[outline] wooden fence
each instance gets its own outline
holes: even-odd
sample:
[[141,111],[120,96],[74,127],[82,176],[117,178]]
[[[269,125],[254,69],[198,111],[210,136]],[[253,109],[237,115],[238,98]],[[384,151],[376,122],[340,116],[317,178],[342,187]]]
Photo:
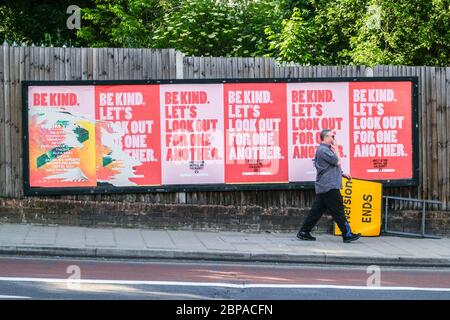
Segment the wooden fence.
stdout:
[[[25,47],[2,45],[0,52],[0,197],[23,198],[22,145],[22,113],[21,80],[85,80],[168,79],[247,78],[300,77],[304,78],[325,77],[396,76],[418,76],[419,80],[420,182],[419,187],[408,187],[386,188],[384,194],[415,198],[440,200],[444,205],[433,209],[450,210],[450,148],[449,144],[450,128],[450,68],[395,66],[377,66],[370,68],[363,66],[318,66],[280,65],[270,58],[187,57],[173,49],[82,48]],[[309,207],[314,196],[312,190],[292,191],[251,191],[148,193],[144,194],[82,195],[53,196],[57,198],[103,201],[134,201],[166,203],[212,204],[275,207]],[[407,208],[416,209],[415,205],[395,204],[397,209]]]

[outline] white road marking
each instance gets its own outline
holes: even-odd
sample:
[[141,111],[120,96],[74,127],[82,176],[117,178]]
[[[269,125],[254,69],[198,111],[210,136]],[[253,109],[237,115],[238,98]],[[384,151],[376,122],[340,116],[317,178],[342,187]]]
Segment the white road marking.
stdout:
[[379,290],[402,291],[425,291],[450,292],[450,288],[411,287],[373,286],[355,286],[333,285],[320,285],[298,284],[240,284],[213,282],[191,282],[169,281],[151,281],[129,280],[114,280],[92,279],[84,279],[76,280],[72,279],[50,278],[5,277],[4,277],[0,277],[0,281],[19,282],[33,282],[56,283],[104,284],[131,285],[148,285],[171,286],[188,286],[211,287],[220,287],[242,289],[255,288],[306,289],[331,289],[354,290]]
[[0,299],[31,299],[31,297],[25,296],[20,296],[4,295],[0,295]]

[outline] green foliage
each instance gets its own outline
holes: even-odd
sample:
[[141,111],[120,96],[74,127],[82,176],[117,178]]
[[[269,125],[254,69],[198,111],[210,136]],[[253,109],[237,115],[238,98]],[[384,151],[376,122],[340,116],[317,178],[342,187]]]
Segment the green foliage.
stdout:
[[[54,46],[60,46],[64,45],[69,46],[78,44],[75,30],[68,30],[66,26],[66,21],[69,16],[66,12],[68,6],[75,2],[71,0],[51,1],[49,0],[3,0],[0,6],[0,41],[15,42],[19,44],[25,44],[29,45],[33,43],[37,45]],[[77,0],[77,5],[81,7],[89,5],[91,1],[85,0]]]
[[152,47],[151,37],[157,28],[167,8],[171,8],[170,1],[148,0],[96,0],[94,8],[82,8],[82,27],[78,32],[78,36],[81,42],[87,46],[96,47]]
[[314,54],[316,50],[316,44],[311,40],[315,37],[308,23],[304,18],[301,11],[296,7],[291,17],[282,21],[282,27],[279,33],[274,32],[272,28],[269,26],[265,28],[265,32],[269,41],[269,50],[271,50],[273,55],[277,57],[280,61],[297,62],[304,64],[313,64],[318,62],[322,58]]
[[381,16],[379,27],[367,22],[370,18],[368,14],[358,22],[358,32],[352,37],[350,42],[351,50],[349,54],[354,63],[370,65],[381,64],[428,65],[450,65],[450,1],[446,0],[411,1],[405,0],[372,0],[371,4],[378,7]]
[[66,29],[67,14],[66,9],[73,1],[4,0],[0,6],[0,37],[10,42],[52,45],[71,45],[97,47],[125,47],[174,48],[188,55],[207,56],[270,56],[282,61],[316,65],[362,64],[371,66],[377,64],[433,65],[449,66],[450,62],[450,0],[227,0],[79,0],[76,4],[82,8],[82,28],[77,31]]

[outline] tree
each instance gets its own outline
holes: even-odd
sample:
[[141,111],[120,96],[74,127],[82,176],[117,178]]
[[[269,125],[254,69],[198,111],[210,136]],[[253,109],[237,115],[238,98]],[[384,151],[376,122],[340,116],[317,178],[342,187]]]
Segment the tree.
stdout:
[[292,11],[292,16],[282,19],[280,27],[273,26],[266,28],[266,34],[270,41],[270,51],[269,55],[288,62],[295,62],[305,64],[346,64],[351,63],[351,58],[348,53],[350,46],[350,39],[356,34],[357,30],[355,26],[365,7],[363,1],[359,0],[337,0],[332,2],[325,0],[306,0],[299,3]]
[[371,66],[378,64],[431,65],[449,66],[450,62],[450,0],[337,0],[333,2],[317,0],[307,0],[308,3],[298,7],[289,18],[284,18],[281,23],[282,28],[266,27],[266,34],[270,41],[270,55],[286,61],[292,61],[307,64],[361,64]]
[[268,45],[264,33],[265,26],[277,20],[279,2],[274,0],[184,0],[180,1],[168,0],[163,1],[151,0],[95,0],[95,7],[83,10],[83,19],[86,23],[78,33],[79,38],[87,45],[94,46],[124,46],[128,47],[175,48],[189,55],[244,56],[251,56],[266,53]]
[[379,16],[379,24],[374,26],[370,21],[374,10],[367,12],[363,18],[358,21],[358,32],[350,41],[351,49],[349,53],[354,63],[370,65],[381,64],[428,65],[439,65],[446,66],[450,65],[450,1],[446,0],[409,1],[405,0],[373,0],[369,2],[372,8],[378,8]]
[[152,37],[161,23],[165,12],[170,12],[175,5],[175,1],[171,0],[162,1],[158,0],[95,0],[93,8],[82,8],[82,28],[78,32],[78,37],[81,43],[93,47],[153,47]]
[[[66,8],[74,2],[70,0],[55,1],[43,0],[38,1],[34,0],[4,0],[0,7],[0,39],[9,42],[23,43],[28,45],[32,44],[49,46],[76,45],[78,44],[76,32],[67,28],[66,22],[69,16]],[[81,7],[90,5],[90,1],[84,0],[80,0],[76,3]]]

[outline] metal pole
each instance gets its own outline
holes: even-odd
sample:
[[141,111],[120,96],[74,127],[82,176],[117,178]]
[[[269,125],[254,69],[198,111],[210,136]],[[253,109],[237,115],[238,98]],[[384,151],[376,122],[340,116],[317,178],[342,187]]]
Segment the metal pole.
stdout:
[[425,206],[426,204],[424,200],[423,204],[422,217],[422,237],[426,236],[425,235]]
[[388,224],[388,204],[389,198],[385,198],[386,202],[385,203],[385,230],[383,231],[388,232],[388,228],[387,230]]

